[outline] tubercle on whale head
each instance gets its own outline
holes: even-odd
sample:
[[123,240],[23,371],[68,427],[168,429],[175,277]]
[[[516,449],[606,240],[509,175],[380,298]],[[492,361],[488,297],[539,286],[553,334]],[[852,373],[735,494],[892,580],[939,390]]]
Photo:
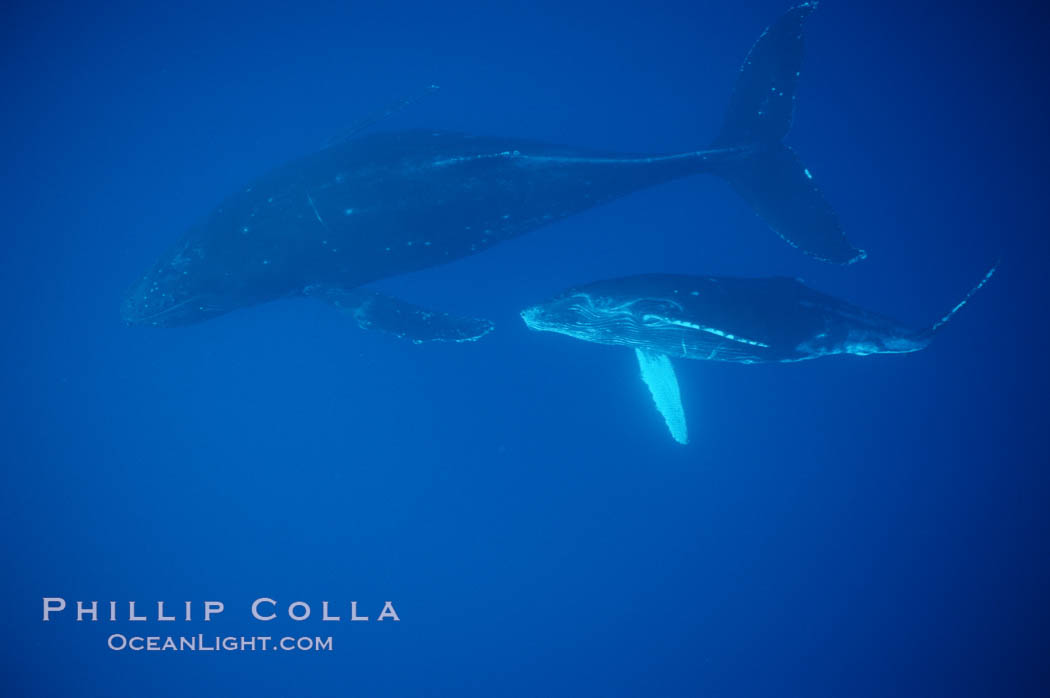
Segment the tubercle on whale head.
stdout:
[[132,326],[172,327],[197,323],[226,312],[225,304],[218,302],[219,296],[206,271],[206,252],[192,232],[188,236],[159,259],[126,293],[121,303],[120,314],[124,325]]
[[594,343],[616,345],[643,345],[664,330],[679,331],[680,327],[671,327],[667,318],[680,312],[681,308],[676,302],[665,299],[615,292],[600,283],[578,289],[571,289],[554,298],[521,311],[522,320],[531,330],[552,332]]
[[571,335],[571,331],[584,325],[601,311],[596,305],[595,299],[588,294],[574,289],[570,289],[555,297],[541,303],[526,308],[519,313],[526,325],[531,329],[537,331],[550,331]]
[[541,312],[537,306],[531,306],[520,311],[520,315],[528,328],[533,330],[542,331],[542,327],[540,323]]
[[121,304],[121,319],[126,326],[174,327],[194,324],[227,312],[224,308],[213,304],[201,297],[193,297],[174,303],[155,312],[149,312],[148,303],[139,304],[137,299],[130,293]]
[[519,313],[528,328],[535,331],[547,331],[576,337],[580,337],[587,324],[581,317],[581,307],[594,305],[587,294],[578,294],[574,291],[568,291],[560,296],[526,308]]
[[174,327],[198,323],[226,312],[225,308],[218,304],[207,294],[178,290],[154,280],[153,276],[147,274],[127,292],[121,304],[120,313],[122,322],[128,326]]

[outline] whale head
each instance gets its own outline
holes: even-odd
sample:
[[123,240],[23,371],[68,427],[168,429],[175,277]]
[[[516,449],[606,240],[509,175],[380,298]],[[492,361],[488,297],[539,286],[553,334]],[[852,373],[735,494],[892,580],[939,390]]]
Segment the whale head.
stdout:
[[570,290],[554,298],[521,311],[522,320],[531,330],[553,332],[594,343],[642,348],[663,348],[667,345],[681,345],[679,336],[683,328],[676,318],[682,315],[682,307],[673,300],[651,295],[640,295],[627,291],[619,292],[614,287],[604,288],[599,283],[585,287]]
[[223,297],[222,286],[211,270],[208,250],[202,239],[192,229],[188,235],[159,259],[127,292],[121,304],[121,318],[126,325],[172,327],[197,323],[223,313],[229,309]]
[[293,294],[303,288],[302,271],[306,266],[282,240],[277,226],[249,225],[250,216],[243,211],[251,205],[232,197],[199,223],[192,226],[174,246],[164,253],[126,294],[121,306],[121,317],[127,325],[174,327],[198,323],[231,311]]
[[722,279],[664,274],[644,274],[596,282],[569,290],[545,302],[526,308],[520,315],[532,330],[553,332],[594,343],[626,347],[680,358],[743,362],[748,363],[771,360],[773,353],[767,333],[745,313],[736,318],[733,304],[726,302],[727,290]]

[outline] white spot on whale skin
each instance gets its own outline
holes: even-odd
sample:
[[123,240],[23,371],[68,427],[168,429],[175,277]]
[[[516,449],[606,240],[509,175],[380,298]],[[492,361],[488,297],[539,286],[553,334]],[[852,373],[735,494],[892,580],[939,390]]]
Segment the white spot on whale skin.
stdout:
[[642,317],[644,322],[660,321],[667,324],[706,332],[727,339],[741,343],[763,348],[769,348],[769,345],[762,342],[741,337],[717,328],[709,327],[686,321],[663,317],[656,315],[647,314]]
[[808,169],[804,169],[804,173],[807,178],[812,179],[812,175],[810,171]]
[[343,212],[345,216],[349,216],[353,214],[355,209],[351,208],[346,208]]

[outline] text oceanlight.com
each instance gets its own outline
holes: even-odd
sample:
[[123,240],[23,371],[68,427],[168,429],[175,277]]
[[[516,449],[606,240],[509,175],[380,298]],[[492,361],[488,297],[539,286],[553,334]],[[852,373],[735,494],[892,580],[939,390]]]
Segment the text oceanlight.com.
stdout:
[[109,636],[107,643],[109,649],[117,651],[127,650],[136,651],[261,651],[270,650],[293,651],[333,651],[333,637],[288,637],[274,638],[270,636],[237,637],[233,636],[205,636],[201,634],[194,636],[147,636],[127,636],[117,633]]

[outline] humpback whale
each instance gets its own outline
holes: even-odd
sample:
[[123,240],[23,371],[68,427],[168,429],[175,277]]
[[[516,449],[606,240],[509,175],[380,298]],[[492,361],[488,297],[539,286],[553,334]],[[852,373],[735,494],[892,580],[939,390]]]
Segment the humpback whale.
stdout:
[[719,135],[707,149],[660,155],[609,153],[511,138],[480,137],[421,130],[382,133],[342,139],[270,172],[228,197],[189,229],[126,294],[120,314],[130,325],[177,326],[202,321],[243,307],[292,296],[310,296],[324,300],[354,316],[360,326],[388,331],[417,342],[432,340],[472,341],[489,332],[490,322],[433,311],[363,288],[371,282],[455,260],[631,192],[684,176],[707,172],[724,178],[778,234],[794,246],[819,259],[844,265],[865,255],[847,240],[835,214],[796,155],[782,140],[790,127],[802,55],[802,26],[817,2],[807,2],[792,8],[762,34],[742,65]]
[[550,300],[520,312],[529,329],[558,333],[593,343],[634,348],[641,374],[674,440],[688,444],[687,426],[672,358],[745,363],[792,362],[839,354],[860,355],[914,352],[925,348],[941,329],[995,273],[994,265],[957,305],[931,326],[915,330],[883,315],[871,312],[810,288],[794,278],[746,278],[647,274],[602,281],[571,289]]

